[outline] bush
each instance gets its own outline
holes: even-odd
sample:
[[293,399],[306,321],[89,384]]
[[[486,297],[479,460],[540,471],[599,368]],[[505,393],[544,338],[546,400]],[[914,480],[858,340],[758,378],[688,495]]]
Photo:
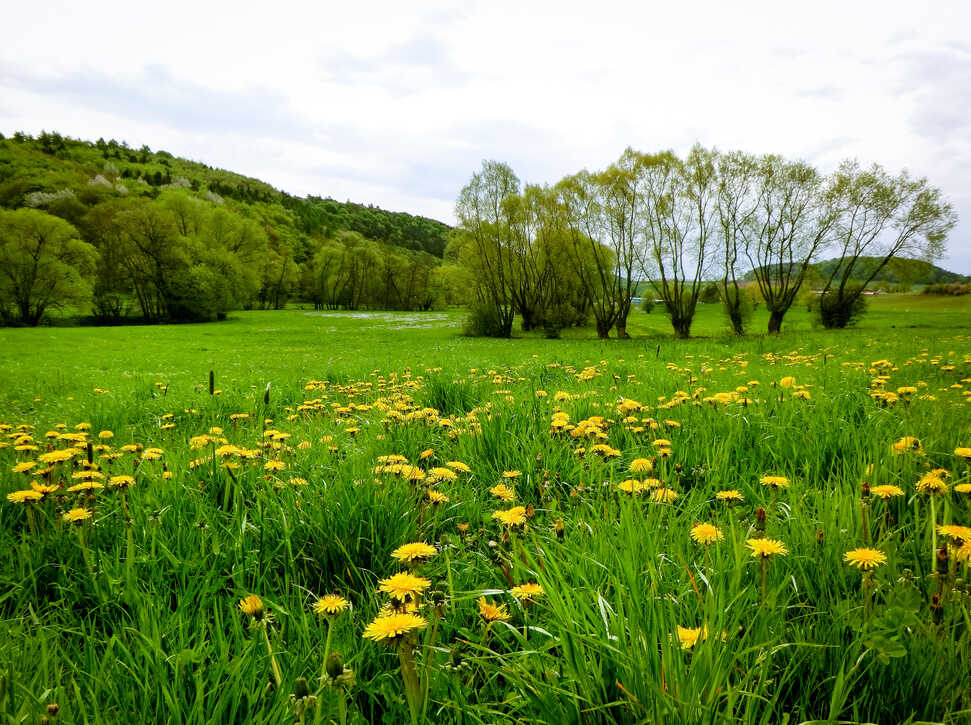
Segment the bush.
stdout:
[[508,337],[508,333],[505,329],[498,309],[493,305],[481,302],[475,302],[470,306],[468,315],[463,324],[463,335],[470,337]]
[[940,283],[928,284],[922,289],[922,294],[946,295],[951,296],[962,296],[971,293],[971,284],[967,283],[962,283],[955,282],[951,283]]
[[699,301],[706,304],[717,303],[721,300],[721,296],[719,286],[715,283],[708,283],[703,288],[699,298]]
[[818,297],[815,306],[819,319],[826,329],[840,329],[850,326],[856,322],[866,311],[866,300],[863,296],[861,287],[846,287],[841,294],[838,290],[832,290]]
[[643,297],[640,304],[640,309],[645,313],[649,314],[654,308],[656,303],[652,295],[648,295]]

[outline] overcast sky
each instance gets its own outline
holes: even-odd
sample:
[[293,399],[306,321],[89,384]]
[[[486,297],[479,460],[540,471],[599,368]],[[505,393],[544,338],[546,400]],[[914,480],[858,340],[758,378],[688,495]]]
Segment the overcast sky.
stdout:
[[0,132],[53,130],[89,140],[114,137],[259,178],[291,194],[331,196],[452,221],[455,196],[484,158],[508,162],[524,182],[553,182],[582,168],[598,169],[617,158],[623,149],[687,151],[693,143],[800,157],[828,172],[847,156],[928,177],[953,203],[962,219],[950,237],[946,268],[971,274],[971,4],[965,0],[931,3],[892,0],[797,3],[767,2],[527,2],[407,3],[174,2],[144,3],[64,2],[48,0],[41,7],[9,2],[1,12],[6,29],[0,51]]

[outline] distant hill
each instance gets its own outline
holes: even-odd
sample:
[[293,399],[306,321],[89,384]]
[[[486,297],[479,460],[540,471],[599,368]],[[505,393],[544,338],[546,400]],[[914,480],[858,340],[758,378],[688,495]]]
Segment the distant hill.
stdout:
[[[278,190],[263,181],[175,156],[163,150],[153,150],[146,146],[133,148],[123,141],[98,139],[94,142],[75,139],[56,133],[44,132],[35,138],[18,132],[6,140],[0,134],[0,208],[13,209],[37,205],[38,195],[62,194],[71,189],[80,204],[90,206],[111,190],[124,195],[154,197],[166,188],[184,188],[208,199],[230,199],[276,230],[281,237],[293,240],[303,236],[329,238],[341,231],[354,231],[374,241],[442,257],[450,227],[442,222],[401,212],[391,212],[373,206],[316,197],[300,198]],[[309,250],[309,244],[297,242],[292,244],[299,262],[302,249]]]
[[[874,283],[879,282],[903,285],[920,285],[940,283],[963,282],[969,279],[964,276],[944,269],[923,260],[903,258],[897,258],[891,260],[873,279]],[[838,262],[838,259],[829,259],[810,265],[809,279],[827,279]],[[865,280],[880,261],[878,257],[861,257],[857,264],[854,276],[857,281]],[[743,278],[747,281],[755,281],[755,271],[749,271]]]

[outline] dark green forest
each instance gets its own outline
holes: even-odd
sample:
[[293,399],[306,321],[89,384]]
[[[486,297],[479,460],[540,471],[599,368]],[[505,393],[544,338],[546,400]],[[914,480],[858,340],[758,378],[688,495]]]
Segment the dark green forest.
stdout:
[[54,311],[95,322],[142,321],[202,321],[222,318],[232,308],[280,308],[295,299],[328,309],[428,309],[460,302],[464,281],[456,267],[441,263],[450,227],[436,220],[328,198],[291,196],[264,182],[146,147],[135,148],[116,140],[88,142],[45,131],[35,138],[20,132],[0,140],[0,317],[4,324],[35,324]]

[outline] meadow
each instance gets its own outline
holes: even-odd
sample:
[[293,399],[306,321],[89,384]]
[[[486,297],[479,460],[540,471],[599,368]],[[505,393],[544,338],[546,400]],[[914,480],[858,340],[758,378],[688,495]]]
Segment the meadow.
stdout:
[[299,309],[234,313],[228,321],[206,325],[0,329],[0,641],[0,722],[629,723],[969,722],[971,712],[971,300],[890,294],[875,298],[857,329],[817,330],[805,309],[794,309],[780,336],[730,337],[716,306],[703,307],[690,340],[674,340],[663,314],[633,314],[630,341],[592,339],[592,330],[571,330],[559,341],[532,335],[501,341],[460,337],[462,313],[325,313]]

